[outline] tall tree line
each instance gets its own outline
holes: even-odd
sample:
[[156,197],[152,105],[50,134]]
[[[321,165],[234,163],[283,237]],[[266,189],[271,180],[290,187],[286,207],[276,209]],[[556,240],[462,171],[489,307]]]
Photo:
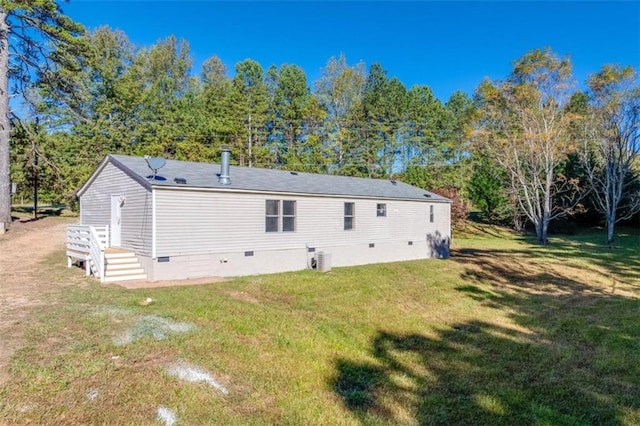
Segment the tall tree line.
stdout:
[[[73,176],[63,176],[66,187],[63,194],[57,187],[51,197],[69,196],[107,153],[143,154],[195,161],[216,161],[221,145],[231,145],[234,161],[241,165],[373,177],[400,175],[413,167],[434,166],[443,170],[467,161],[471,100],[459,91],[446,103],[440,102],[426,85],[408,89],[396,78],[390,78],[381,65],[349,64],[344,55],[330,58],[317,81],[309,82],[304,71],[296,65],[286,64],[265,69],[256,61],[248,59],[236,64],[232,73],[218,57],[207,59],[198,74],[193,74],[188,42],[169,37],[148,48],[135,48],[123,32],[101,27],[81,37],[88,49],[87,55],[72,57],[65,49],[54,53],[67,59],[54,70],[61,78],[41,83],[32,87],[42,139],[67,141],[62,152],[49,141],[49,154],[59,170],[67,170],[66,163],[73,162]],[[67,152],[77,152],[74,157],[66,157]]]
[[636,71],[630,67],[607,65],[589,78],[584,91],[577,90],[569,60],[548,49],[530,51],[514,63],[513,71],[503,80],[481,82],[472,98],[459,91],[442,103],[425,84],[407,88],[399,79],[389,76],[381,64],[349,63],[344,55],[329,58],[317,81],[309,82],[303,69],[293,63],[265,67],[249,58],[229,69],[216,55],[205,61],[200,70],[194,70],[187,42],[171,36],[148,47],[135,47],[123,32],[103,27],[84,33],[69,23],[68,42],[52,43],[46,53],[52,60],[23,87],[22,94],[32,112],[11,126],[12,178],[26,192],[36,178],[46,183],[41,197],[48,201],[72,201],[77,190],[107,153],[160,156],[191,161],[217,161],[221,145],[231,145],[234,162],[241,165],[356,176],[397,178],[427,189],[441,189],[444,193],[472,201],[489,220],[532,224],[540,241],[545,243],[550,224],[555,218],[573,214],[587,205],[601,213],[609,227],[609,242],[613,242],[613,225],[640,210],[638,175],[639,90]]
[[[11,112],[10,98],[17,93],[22,93],[25,100],[28,100],[26,89],[30,87],[35,78],[42,83],[55,83],[59,76],[51,71],[58,64],[66,67],[65,60],[70,54],[82,56],[82,44],[77,37],[83,32],[83,27],[71,20],[63,14],[54,0],[41,0],[34,2],[19,0],[1,0],[0,5],[0,233],[3,233],[11,222],[10,173],[11,157],[10,134],[12,129],[20,126],[19,116]],[[52,49],[67,53],[63,55],[52,53]]]
[[[476,92],[476,103],[479,113],[476,156],[482,158],[470,182],[470,191],[485,208],[495,211],[509,199],[515,216],[524,216],[534,225],[538,241],[545,244],[552,219],[574,214],[587,204],[603,215],[607,226],[607,243],[614,243],[614,225],[621,220],[630,218],[640,210],[640,187],[638,177],[640,157],[640,88],[636,70],[618,65],[604,65],[600,71],[591,75],[586,83],[586,91],[577,91],[569,58],[560,56],[549,49],[534,49],[517,60],[510,75],[503,81],[484,81]],[[502,174],[491,170],[491,163],[500,167]]]

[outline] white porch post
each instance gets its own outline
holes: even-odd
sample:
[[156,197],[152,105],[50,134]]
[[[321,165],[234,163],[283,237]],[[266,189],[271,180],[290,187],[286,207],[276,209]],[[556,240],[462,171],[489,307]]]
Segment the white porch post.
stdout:
[[156,252],[156,243],[157,239],[156,234],[156,191],[153,187],[152,190],[152,255],[152,259],[156,259],[157,255]]

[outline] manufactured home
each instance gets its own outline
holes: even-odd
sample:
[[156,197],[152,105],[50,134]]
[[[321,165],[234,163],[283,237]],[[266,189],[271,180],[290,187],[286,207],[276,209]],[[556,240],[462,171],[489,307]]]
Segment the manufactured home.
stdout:
[[234,166],[229,165],[230,152],[223,149],[221,165],[118,155],[108,155],[78,193],[80,204],[80,224],[69,227],[67,249],[69,265],[76,259],[86,261],[88,273],[92,273],[104,282],[138,278],[162,280],[258,274],[315,268],[326,270],[334,267],[448,256],[451,233],[450,200],[419,188],[394,180],[370,179]]

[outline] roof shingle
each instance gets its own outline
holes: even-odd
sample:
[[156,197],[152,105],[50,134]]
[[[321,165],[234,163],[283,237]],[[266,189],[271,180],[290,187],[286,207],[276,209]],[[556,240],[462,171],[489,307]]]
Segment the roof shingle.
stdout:
[[[449,199],[399,181],[339,176],[256,168],[230,166],[231,185],[223,185],[218,182],[220,164],[181,161],[175,160],[167,160],[165,166],[156,174],[166,180],[151,179],[152,172],[149,168],[144,158],[124,155],[108,155],[108,160],[147,187],[182,187],[233,190],[323,195],[348,197],[352,196],[388,199],[406,199],[424,201],[451,202]],[[184,178],[187,184],[177,184],[175,178]]]

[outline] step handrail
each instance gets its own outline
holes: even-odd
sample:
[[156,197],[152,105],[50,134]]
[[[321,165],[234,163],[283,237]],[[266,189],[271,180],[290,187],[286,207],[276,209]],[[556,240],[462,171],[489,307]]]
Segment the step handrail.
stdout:
[[[72,257],[77,253],[82,256],[87,264],[87,272],[92,274],[102,282],[104,282],[106,265],[105,256],[105,251],[109,246],[109,226],[68,225],[67,230],[67,256]],[[69,267],[71,262],[68,262]]]
[[104,282],[105,276],[105,250],[109,245],[109,227],[107,226],[98,227],[90,226],[91,239],[90,237],[91,245],[90,254],[93,261],[93,266],[95,267],[94,274],[101,282]]

